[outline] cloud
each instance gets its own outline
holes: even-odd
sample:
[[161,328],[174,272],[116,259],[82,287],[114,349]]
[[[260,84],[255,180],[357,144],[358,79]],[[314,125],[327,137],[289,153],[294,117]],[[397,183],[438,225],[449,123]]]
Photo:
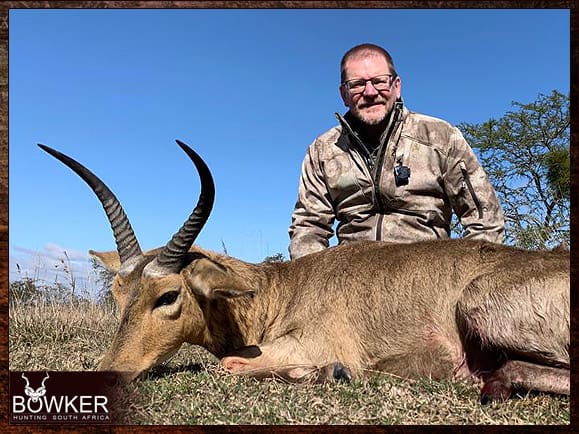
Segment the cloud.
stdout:
[[47,243],[44,247],[44,251],[51,256],[52,259],[61,260],[65,255],[71,261],[88,261],[89,257],[88,253],[83,251],[63,247],[57,244],[51,243]]
[[53,243],[46,243],[41,250],[34,250],[20,246],[12,246],[9,258],[9,280],[13,281],[26,278],[45,284],[59,283],[70,286],[73,279],[78,290],[94,293],[96,286],[96,277],[87,253],[74,249],[69,248]]

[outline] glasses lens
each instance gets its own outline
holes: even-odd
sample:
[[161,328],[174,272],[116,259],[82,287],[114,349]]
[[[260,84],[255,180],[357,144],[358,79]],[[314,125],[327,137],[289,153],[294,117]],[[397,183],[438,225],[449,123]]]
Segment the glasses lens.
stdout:
[[379,76],[372,79],[371,81],[376,90],[388,90],[390,86],[390,76],[388,75],[382,75],[384,76]]
[[360,79],[356,79],[348,81],[346,83],[351,94],[356,94],[363,93],[366,87],[366,82],[370,81],[375,89],[379,91],[389,90],[391,81],[391,75],[387,74],[385,75],[377,76],[372,78],[368,80]]
[[364,91],[366,83],[366,81],[364,80],[358,79],[360,80],[354,80],[347,82],[350,92],[355,94],[356,93],[360,93]]

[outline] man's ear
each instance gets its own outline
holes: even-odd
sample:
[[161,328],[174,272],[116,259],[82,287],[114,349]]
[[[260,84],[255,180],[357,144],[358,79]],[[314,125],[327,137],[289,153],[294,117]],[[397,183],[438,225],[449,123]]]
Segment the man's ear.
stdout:
[[348,91],[343,84],[340,84],[339,88],[340,94],[342,98],[343,102],[346,107],[349,107],[350,105],[350,96]]
[[100,262],[106,269],[114,273],[118,273],[121,264],[120,259],[118,252],[114,251],[106,252],[97,252],[89,249],[89,254],[94,258]]
[[396,76],[396,77],[394,80],[393,87],[396,93],[397,100],[400,100],[401,96],[401,87],[402,85],[400,76]]

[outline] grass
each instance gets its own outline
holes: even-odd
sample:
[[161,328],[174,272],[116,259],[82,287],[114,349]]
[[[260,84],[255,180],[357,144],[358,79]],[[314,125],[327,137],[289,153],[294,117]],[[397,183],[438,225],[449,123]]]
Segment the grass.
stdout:
[[[290,384],[273,380],[258,380],[230,375],[222,370],[216,359],[202,348],[185,345],[172,359],[143,378],[127,386],[124,401],[128,411],[127,424],[253,425],[257,424],[282,425],[354,424],[359,425],[440,425],[471,424],[550,425],[570,423],[570,399],[565,396],[530,395],[486,406],[479,405],[479,388],[462,383],[422,381],[403,381],[384,375],[376,375],[350,383]],[[9,314],[9,370],[85,371],[94,369],[110,343],[118,320],[113,309],[90,302],[70,306],[50,302],[25,305],[20,303],[11,304]]]

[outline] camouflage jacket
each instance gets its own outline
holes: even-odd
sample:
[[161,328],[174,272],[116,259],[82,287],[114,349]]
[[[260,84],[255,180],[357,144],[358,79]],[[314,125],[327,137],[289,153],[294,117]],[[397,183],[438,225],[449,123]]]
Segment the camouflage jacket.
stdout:
[[[445,121],[409,111],[400,100],[394,107],[390,122],[374,161],[359,137],[341,115],[336,114],[340,124],[318,137],[308,148],[302,167],[298,195],[289,230],[291,240],[289,250],[292,259],[326,248],[333,233],[334,220],[338,220],[336,232],[339,243],[367,239],[401,242],[449,238],[452,213],[456,214],[463,228],[463,237],[502,243],[504,232],[504,216],[497,196],[475,154],[458,129]],[[406,168],[411,169],[406,184],[403,175],[397,180],[394,171]]]

